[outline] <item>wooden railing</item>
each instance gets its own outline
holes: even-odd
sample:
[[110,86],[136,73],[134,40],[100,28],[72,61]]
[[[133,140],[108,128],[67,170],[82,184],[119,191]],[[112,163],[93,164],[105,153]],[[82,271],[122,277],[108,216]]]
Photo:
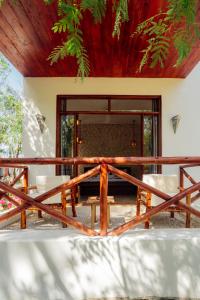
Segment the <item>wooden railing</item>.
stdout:
[[[17,183],[21,180],[21,184],[17,188],[26,193],[27,193],[28,189],[28,166],[9,163],[8,164],[4,163],[5,164],[0,165],[0,168],[2,168],[7,171],[3,172],[6,175],[1,177],[4,179],[6,177],[8,181],[7,183],[9,186],[14,188]],[[12,203],[14,206],[19,207],[21,202],[19,198],[18,200],[11,194],[7,193],[4,191],[0,191],[0,200],[3,198]],[[25,215],[25,211],[22,211],[20,221],[21,228],[23,228],[26,226],[25,221],[26,220]],[[10,168],[12,171],[12,175],[14,176],[10,176],[9,172]]]
[[[174,204],[189,215],[192,214],[200,218],[200,211],[197,210],[190,206],[191,195],[200,190],[200,183],[190,178],[192,186],[184,189],[182,176],[186,174],[185,168],[193,166],[200,165],[200,157],[148,157],[144,158],[132,157],[106,157],[80,158],[29,158],[7,159],[0,159],[0,167],[18,167],[22,164],[23,171],[11,184],[0,182],[0,194],[6,196],[8,200],[12,202],[12,195],[22,202],[15,203],[16,207],[0,216],[0,222],[8,219],[20,213],[25,213],[25,210],[31,207],[35,207],[40,210],[45,212],[61,222],[70,225],[79,230],[83,233],[91,236],[98,235],[119,235],[126,231],[147,220],[151,217],[165,210]],[[136,215],[132,220],[109,231],[108,230],[108,207],[107,203],[108,187],[108,173],[111,173],[148,192],[154,194],[165,201],[164,202],[150,209],[146,212],[139,216]],[[45,200],[59,193],[72,188],[76,186],[83,181],[100,173],[100,230],[99,232],[70,217],[63,214],[42,203]],[[28,180],[28,169],[27,165],[82,165],[80,164],[98,165],[90,170],[65,183],[58,186],[34,198],[27,194]],[[145,165],[152,164],[158,165],[165,164],[188,164],[180,169],[181,174],[180,178],[181,188],[180,192],[173,197],[145,183],[117,168],[111,165]],[[24,190],[16,189],[13,185],[24,175]],[[187,201],[186,204],[180,201],[180,200],[186,197]]]
[[[183,165],[179,167],[180,171],[180,189],[183,190],[184,190],[185,180],[183,179],[187,179],[190,183],[191,184],[193,185],[197,183],[197,181],[190,175],[186,169],[191,168],[195,168],[199,167],[200,167],[200,166],[200,164],[190,164],[188,165]],[[200,191],[199,189],[198,193],[191,198],[191,203],[192,203],[199,199],[200,197]],[[199,172],[200,170],[200,168],[199,168]]]

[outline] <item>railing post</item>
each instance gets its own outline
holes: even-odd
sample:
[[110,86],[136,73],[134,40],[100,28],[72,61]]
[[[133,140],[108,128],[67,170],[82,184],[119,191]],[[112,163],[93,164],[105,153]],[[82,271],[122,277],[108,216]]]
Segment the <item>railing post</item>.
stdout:
[[[190,228],[191,220],[191,214],[188,212],[186,212],[186,228]],[[191,206],[191,194],[188,194],[186,197],[186,204],[189,206]]]
[[[24,193],[26,193],[27,195],[28,191],[28,168],[24,168],[23,184],[24,189]],[[26,229],[26,210],[25,210],[21,212],[20,225],[21,229]]]
[[107,201],[108,189],[108,175],[107,166],[106,164],[102,164],[101,166],[100,173],[100,235],[103,236],[107,235],[108,221],[108,205]]
[[[146,199],[146,212],[148,212],[150,210],[151,206],[151,197],[152,197],[151,193],[147,192]],[[148,218],[145,222],[145,229],[149,229],[150,223],[150,218]]]

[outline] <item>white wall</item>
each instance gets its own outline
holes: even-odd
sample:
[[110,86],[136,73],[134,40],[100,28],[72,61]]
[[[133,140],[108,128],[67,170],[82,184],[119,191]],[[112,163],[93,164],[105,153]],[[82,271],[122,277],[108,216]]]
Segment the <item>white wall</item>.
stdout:
[[53,300],[57,299],[61,300],[128,299],[200,299],[200,266],[199,262],[200,242],[200,233],[198,228],[194,229],[131,230],[119,237],[88,237],[68,228],[64,230],[46,230],[2,231],[0,237],[0,254],[3,259],[0,260],[0,300]]
[[[84,80],[84,82],[73,78],[25,78],[24,82],[25,98],[24,103],[25,111],[24,150],[25,157],[48,156],[55,156],[56,126],[56,95],[61,94],[95,94],[102,95],[100,94],[129,95],[162,95],[162,132],[163,156],[192,155],[199,155],[200,145],[200,134],[199,130],[200,120],[199,116],[200,106],[199,92],[200,74],[200,63],[186,79],[161,79],[127,78],[89,78]],[[40,133],[35,116],[38,111],[46,117],[47,129],[43,135]],[[177,114],[181,114],[181,120],[176,134],[173,132],[170,118]],[[178,169],[174,166],[170,166],[170,173]],[[165,172],[169,172],[169,168],[165,167]],[[49,167],[48,170],[53,170]]]

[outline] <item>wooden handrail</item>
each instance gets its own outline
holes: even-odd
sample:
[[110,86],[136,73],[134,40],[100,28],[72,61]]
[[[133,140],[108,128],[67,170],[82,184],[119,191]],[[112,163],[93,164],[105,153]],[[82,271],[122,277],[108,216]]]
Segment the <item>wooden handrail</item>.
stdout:
[[[99,157],[51,158],[36,158],[0,159],[0,167],[23,168],[22,172],[8,185],[0,181],[0,197],[5,196],[8,200],[16,205],[16,208],[0,216],[0,222],[8,219],[20,213],[25,213],[25,210],[31,207],[35,207],[45,212],[61,222],[72,226],[84,233],[88,235],[116,235],[120,234],[142,222],[144,222],[149,218],[173,205],[175,205],[189,214],[193,214],[200,218],[200,212],[193,208],[179,201],[185,197],[193,201],[195,197],[200,196],[200,182],[196,182],[184,168],[200,166],[200,156],[192,157],[185,157]],[[137,215],[130,221],[108,232],[108,220],[107,216],[108,212],[107,200],[108,192],[108,171],[136,186],[163,199],[164,202],[150,209],[145,213],[139,216]],[[55,195],[66,190],[71,189],[81,182],[100,173],[100,234],[82,223],[56,211],[47,205],[43,204],[42,202]],[[28,190],[28,165],[69,165],[78,165],[87,164],[96,166],[90,170],[72,179],[65,183],[61,184],[37,197],[33,198],[26,194]],[[132,176],[117,168],[111,165],[145,165],[152,164],[158,165],[163,164],[186,164],[180,167],[180,181],[181,191],[172,197]],[[14,188],[15,184],[22,176],[24,180],[24,192]],[[192,185],[191,187],[184,189],[184,176],[189,179]],[[20,199],[21,203],[12,198],[10,194]],[[198,194],[191,198],[191,194],[198,191]],[[24,222],[22,217],[21,222]]]
[[157,165],[164,164],[185,164],[183,163],[192,164],[196,163],[200,164],[200,156],[181,156],[177,157],[85,157],[63,158],[8,158],[10,159],[4,158],[0,158],[0,168],[7,164],[14,165],[18,164],[18,165],[22,164],[29,165],[63,165],[72,164],[70,165],[94,164],[99,165],[97,164],[126,165],[140,165],[153,164]]

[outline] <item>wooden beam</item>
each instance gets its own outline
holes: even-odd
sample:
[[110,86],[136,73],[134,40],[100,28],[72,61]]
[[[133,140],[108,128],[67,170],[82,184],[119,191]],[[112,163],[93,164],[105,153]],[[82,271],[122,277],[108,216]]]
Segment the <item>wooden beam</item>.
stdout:
[[78,113],[78,114],[89,115],[120,115],[118,116],[125,115],[133,115],[133,116],[137,115],[141,115],[141,114],[149,116],[154,115],[159,115],[159,112],[150,112],[152,111],[147,112],[135,111],[136,112],[126,111],[127,112],[123,111],[68,111],[64,112],[61,112],[58,114],[63,115],[74,115]]

